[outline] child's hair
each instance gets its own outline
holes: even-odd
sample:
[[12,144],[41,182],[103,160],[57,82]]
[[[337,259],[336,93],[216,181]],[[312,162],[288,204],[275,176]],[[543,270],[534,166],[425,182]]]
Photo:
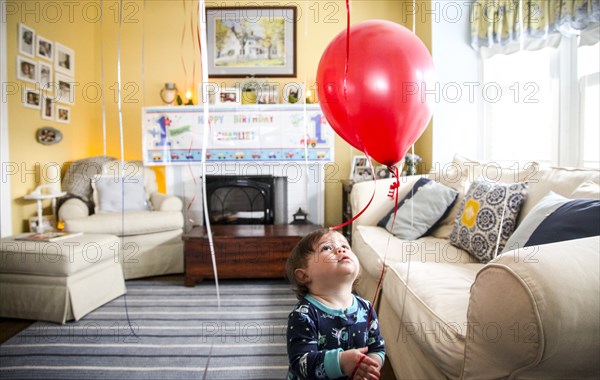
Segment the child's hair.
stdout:
[[298,299],[301,300],[310,292],[307,286],[298,282],[295,276],[295,270],[301,268],[306,268],[308,264],[308,258],[315,250],[315,246],[321,238],[332,231],[326,228],[322,228],[312,232],[303,237],[292,250],[287,259],[286,266],[286,274]]
[[[316,245],[322,237],[330,233],[340,233],[336,231],[327,228],[323,228],[314,231],[303,237],[292,250],[288,257],[286,264],[286,275],[289,281],[292,285],[292,288],[295,293],[298,300],[302,300],[309,292],[308,287],[304,284],[298,282],[295,276],[295,270],[301,268],[306,268],[308,264],[308,259],[311,254],[315,252]],[[353,290],[358,283],[359,279],[358,276],[353,285]]]

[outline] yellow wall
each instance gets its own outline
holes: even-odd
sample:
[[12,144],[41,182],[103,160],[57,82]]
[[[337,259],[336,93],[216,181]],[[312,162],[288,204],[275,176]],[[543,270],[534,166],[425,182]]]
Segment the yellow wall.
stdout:
[[[71,18],[66,7],[56,8],[48,7],[44,8],[45,2],[21,1],[7,1],[7,78],[10,87],[7,86],[10,160],[11,168],[10,172],[13,224],[13,233],[24,231],[24,219],[36,214],[36,202],[22,200],[23,196],[30,192],[39,184],[40,174],[36,167],[45,165],[49,162],[65,163],[71,160],[88,156],[96,142],[92,138],[94,131],[99,127],[94,118],[99,112],[98,104],[83,98],[81,88],[86,84],[92,84],[97,81],[94,39],[96,32],[96,25],[85,21],[80,12],[74,12]],[[52,41],[57,41],[75,51],[75,80],[81,84],[76,87],[75,104],[71,106],[71,121],[69,125],[41,119],[41,111],[24,107],[22,103],[22,88],[35,88],[34,84],[23,82],[16,79],[16,68],[18,23],[23,23],[34,29],[36,33]],[[50,126],[60,130],[63,134],[63,141],[58,144],[47,146],[37,143],[35,138],[36,130],[44,126]],[[13,173],[11,165],[16,165],[19,169]],[[14,84],[18,91],[11,91]],[[41,57],[33,60],[42,61]]]
[[[39,111],[22,107],[20,92],[9,96],[9,128],[11,161],[30,169],[37,163],[43,164],[49,161],[62,163],[104,153],[102,127],[102,108],[100,98],[92,91],[101,85],[103,63],[106,110],[107,155],[121,157],[121,136],[116,94],[117,88],[117,53],[119,34],[121,39],[121,77],[124,159],[142,159],[141,106],[163,105],[158,93],[165,82],[175,82],[179,90],[192,89],[197,103],[196,84],[201,81],[200,54],[197,44],[192,38],[191,29],[196,27],[196,1],[153,0],[149,1],[124,1],[123,21],[119,27],[118,1],[104,1],[104,19],[100,21],[97,15],[100,1],[78,2],[58,1],[50,3],[60,5],[63,16],[59,17],[43,2],[12,1],[7,8],[8,54],[8,80],[19,85],[24,83],[16,80],[17,26],[21,21],[47,39],[61,43],[75,50],[75,80],[80,83],[76,90],[76,103],[72,107],[72,119],[70,125],[41,120]],[[346,28],[345,0],[331,1],[298,1],[300,17],[297,26],[297,78],[285,78],[277,81],[281,83],[305,81],[313,88],[319,59],[330,40]],[[387,19],[412,28],[412,16],[405,13],[411,9],[412,0],[351,0],[352,24],[369,19]],[[336,161],[337,169],[333,183],[326,183],[326,225],[335,225],[341,222],[341,186],[337,180],[348,178],[351,154],[361,154],[353,150],[342,140],[336,137]],[[13,175],[11,185],[13,204],[13,232],[21,232],[24,219],[35,214],[35,204],[21,200],[23,196],[35,188],[39,179],[32,175]],[[46,125],[54,126],[63,132],[64,141],[54,146],[42,146],[34,140],[35,129]],[[427,132],[416,145],[416,152],[427,159],[431,157],[431,135]],[[429,20],[423,23],[417,17],[417,33],[431,50],[431,29]],[[206,5],[257,5],[256,1],[206,1]],[[240,79],[214,79],[215,82],[230,85]],[[157,173],[161,179],[163,172],[159,167]]]

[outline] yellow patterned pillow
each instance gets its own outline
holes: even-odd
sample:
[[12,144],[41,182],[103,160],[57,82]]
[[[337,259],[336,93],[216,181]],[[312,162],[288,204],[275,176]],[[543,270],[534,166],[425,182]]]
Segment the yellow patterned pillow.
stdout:
[[458,212],[450,239],[452,244],[467,251],[484,263],[494,258],[503,248],[515,228],[518,215],[525,198],[527,183],[508,184],[504,183],[494,183],[480,179],[472,183],[463,200]]

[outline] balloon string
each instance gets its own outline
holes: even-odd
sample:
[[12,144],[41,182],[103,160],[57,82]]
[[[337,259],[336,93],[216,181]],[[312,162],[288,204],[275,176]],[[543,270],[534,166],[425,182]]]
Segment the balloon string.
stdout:
[[[101,91],[102,105],[102,120],[103,142],[103,155],[106,156],[107,154],[107,145],[106,122],[106,104],[105,95],[104,60],[104,38],[100,38],[100,54],[101,76],[101,85],[102,93]],[[103,12],[102,14],[103,6],[103,0],[100,0],[100,7],[101,11],[100,16],[100,24],[101,32],[103,29]]]
[[[180,48],[181,50],[181,60],[182,66],[184,73],[184,77],[187,82],[187,70],[183,53],[184,49],[184,43],[186,31],[186,24],[187,23],[183,22],[183,28],[181,38]],[[182,0],[183,4],[184,17],[185,17],[186,9],[186,0]]]

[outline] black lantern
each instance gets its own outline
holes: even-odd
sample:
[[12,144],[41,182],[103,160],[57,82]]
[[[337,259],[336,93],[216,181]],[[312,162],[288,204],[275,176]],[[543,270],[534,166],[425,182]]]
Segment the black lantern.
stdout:
[[309,220],[308,222],[307,217],[308,213],[304,212],[300,207],[297,212],[294,214],[293,215],[293,220],[292,224],[309,224]]

